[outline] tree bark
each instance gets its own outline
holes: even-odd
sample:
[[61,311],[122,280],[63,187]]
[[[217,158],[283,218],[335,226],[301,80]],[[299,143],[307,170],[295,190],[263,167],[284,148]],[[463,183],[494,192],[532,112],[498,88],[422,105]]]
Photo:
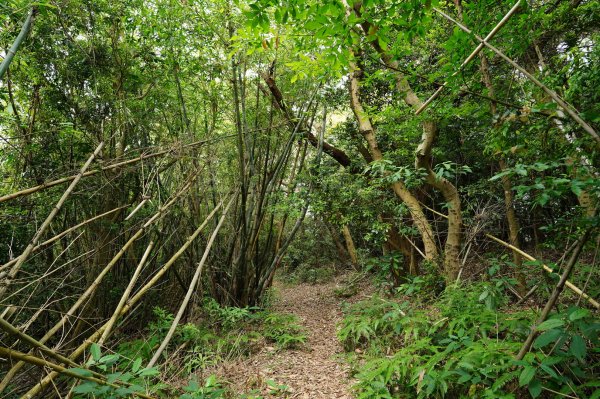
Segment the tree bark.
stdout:
[[[425,215],[419,202],[401,181],[393,182],[391,186],[396,195],[405,203],[420,234],[424,245],[426,258],[433,261],[438,257],[438,251],[434,239],[433,231],[430,224]],[[372,158],[376,161],[383,160],[383,155],[378,145],[374,128],[360,101],[359,94],[359,81],[358,76],[361,71],[356,69],[355,65],[351,64],[351,68],[349,88],[351,105],[353,111],[359,125],[359,130],[367,142],[369,146]]]
[[[444,254],[444,267],[446,281],[450,283],[455,281],[460,269],[460,261],[459,257],[462,239],[462,219],[460,198],[456,187],[448,180],[443,177],[437,177],[431,168],[431,151],[438,132],[436,121],[430,120],[424,120],[421,125],[423,130],[420,144],[417,149],[415,163],[417,168],[423,168],[427,172],[426,179],[427,183],[441,192],[448,205],[448,231]],[[416,110],[422,107],[423,103],[409,85],[407,78],[401,73],[398,63],[382,48],[377,40],[370,40],[370,44],[376,50],[384,64],[394,71],[396,82],[396,88],[407,105]],[[376,27],[365,21],[361,25],[363,32],[367,37]],[[361,14],[362,3],[359,1],[354,4],[353,10],[359,18]],[[418,223],[423,223],[418,219],[414,219],[418,229]]]
[[342,230],[346,246],[347,251],[350,257],[351,262],[354,268],[358,268],[358,259],[355,246],[351,234],[350,230],[347,224],[342,225]]

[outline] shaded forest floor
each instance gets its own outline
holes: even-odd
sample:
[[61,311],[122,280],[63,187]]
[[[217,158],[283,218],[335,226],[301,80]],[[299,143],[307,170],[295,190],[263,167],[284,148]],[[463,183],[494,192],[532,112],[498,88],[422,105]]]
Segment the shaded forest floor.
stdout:
[[274,396],[280,397],[295,398],[309,398],[350,399],[352,381],[348,378],[349,370],[339,356],[343,353],[343,349],[337,339],[335,326],[342,318],[342,302],[354,302],[362,298],[361,291],[351,298],[341,298],[336,295],[336,289],[345,276],[340,276],[329,282],[320,284],[309,284],[305,283],[290,285],[277,280],[274,285],[276,294],[272,306],[272,311],[292,314],[298,317],[298,321],[305,330],[307,337],[306,343],[297,349],[278,349],[267,345],[249,357],[221,365],[217,373],[219,378],[229,382],[229,388],[236,393],[248,392],[253,389],[268,397],[270,389],[267,380],[287,387]]

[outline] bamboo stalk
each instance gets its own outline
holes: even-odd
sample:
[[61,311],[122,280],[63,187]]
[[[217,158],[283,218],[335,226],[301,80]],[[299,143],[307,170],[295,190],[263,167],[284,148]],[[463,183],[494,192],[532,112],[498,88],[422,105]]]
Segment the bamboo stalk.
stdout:
[[[490,234],[484,234],[489,238],[514,251],[519,253],[520,255],[529,260],[537,262],[537,259],[526,253],[520,249]],[[579,288],[570,282],[571,281],[566,280],[565,285],[574,292],[578,295],[586,299],[592,305],[597,309],[600,309],[600,303],[599,303],[584,292]],[[556,274],[551,268],[544,264],[542,264],[543,269],[547,272]]]
[[[463,62],[455,72],[450,77],[454,77],[460,73],[464,67],[474,59],[485,46],[485,43],[493,38],[519,8],[522,0],[518,0],[505,16],[498,23],[475,49]],[[424,110],[437,98],[448,84],[449,82],[447,79],[436,91],[432,96],[428,99],[416,110],[415,115],[419,115]]]
[[461,23],[457,21],[437,8],[433,8],[435,11],[446,19],[455,24],[461,29],[467,33],[472,34],[480,43],[479,47],[483,46],[487,47],[533,82],[537,86],[543,90],[547,94],[562,108],[568,113],[571,118],[575,121],[588,133],[594,138],[597,144],[600,144],[600,137],[595,130],[580,117],[577,111],[570,106],[553,90],[549,88],[531,74],[524,68],[507,56],[500,50],[488,42],[488,38],[483,39]]
[[[115,388],[120,388],[121,386],[114,383],[107,382],[104,378],[100,378],[82,375],[74,372],[60,365],[52,363],[46,360],[40,358],[7,348],[0,347],[0,354],[6,356],[11,359],[16,359],[21,362],[24,362],[42,367],[46,367],[52,369],[57,374],[62,374],[74,378],[98,383],[99,384],[109,386]],[[134,392],[133,395],[146,399],[154,399],[154,398],[143,393]]]
[[[80,223],[54,236],[38,245],[33,248],[32,252],[35,252],[41,248],[45,247],[50,244],[58,240],[66,235],[71,232],[98,219],[102,218],[120,210],[129,206],[130,205],[125,205],[120,207],[113,209],[102,214],[95,216]],[[18,257],[0,266],[0,272],[6,268],[12,265],[18,261],[19,257]]]
[[6,277],[0,282],[0,297],[3,297],[6,291],[24,263],[35,247],[40,239],[47,229],[54,218],[58,213],[66,200],[72,192],[77,184],[80,180],[85,172],[92,162],[102,149],[105,142],[101,142],[87,160],[61,197],[42,224],[24,251],[19,257],[17,261],[13,266]]
[[[150,241],[140,261],[137,266],[131,279],[128,285],[123,293],[119,302],[107,324],[102,334],[97,343],[101,347],[112,331],[122,309],[129,297],[132,290],[151,251],[154,245],[154,241]],[[71,398],[72,390],[75,388],[76,384],[74,384],[66,398]]]
[[[54,351],[42,343],[36,340],[32,337],[22,332],[17,328],[4,319],[0,317],[0,328],[8,333],[17,337],[21,341],[25,342],[31,346],[36,348],[46,355],[73,367],[86,368],[76,363],[70,359]],[[98,378],[104,378],[103,375],[92,370],[87,370]]]
[[521,348],[519,352],[515,357],[516,360],[521,360],[530,349],[538,333],[537,328],[540,324],[546,320],[568,281],[567,278],[573,269],[582,250],[585,244],[589,239],[593,228],[588,228],[579,240],[577,245],[573,251],[572,255],[551,295],[540,315],[531,329],[530,333]]
[[130,281],[123,294],[112,316],[109,321],[105,330],[102,335],[98,341],[98,345],[102,346],[102,345],[108,337],[113,327],[117,320],[122,309],[129,297],[145,263],[154,245],[154,241],[150,241]]
[[[126,251],[133,243],[137,239],[142,236],[143,232],[163,214],[191,185],[198,173],[194,173],[188,180],[189,180],[173,198],[163,205],[128,241],[100,273],[86,290],[67,312],[39,341],[45,343],[64,326],[69,319],[88,299],[95,291],[106,275],[123,255]],[[9,370],[0,383],[0,393],[5,389],[10,381],[23,366],[24,362],[18,362]]]
[[[206,225],[212,218],[221,205],[220,203],[207,217],[203,223],[198,228],[186,241],[183,245],[165,264],[161,269],[157,271],[150,281],[143,286],[123,307],[120,313],[119,318],[130,311],[141,299],[162,277],[185,251]],[[99,339],[108,325],[108,321],[97,330],[68,357],[72,360],[76,359],[83,354],[86,348],[94,342]],[[37,384],[21,397],[21,399],[29,399],[44,389],[58,374],[57,372],[51,372]]]
[[31,28],[36,11],[36,7],[32,7],[29,12],[19,34],[16,38],[11,47],[7,52],[5,57],[0,65],[0,80],[8,69],[16,53],[27,36]]
[[183,300],[166,336],[146,367],[153,367],[164,350],[170,341],[189,303],[203,269],[204,264],[207,259],[213,244],[229,210],[236,195],[232,195],[231,199],[222,214],[220,219],[211,236],[208,242],[201,259]]
[[[85,177],[95,175],[101,172],[115,169],[147,159],[153,158],[168,154],[177,150],[175,146],[169,149],[150,154],[143,154],[135,158],[119,162],[86,172],[82,175]],[[76,176],[69,176],[43,183],[39,185],[25,189],[0,197],[0,203],[9,200],[34,193],[41,190],[65,183],[75,179]],[[226,138],[236,136],[234,135],[229,135],[210,140],[199,141],[184,145],[178,148],[183,149],[200,145]]]
[[77,368],[78,366],[76,363],[54,351],[40,342],[36,340],[32,337],[20,331],[14,326],[4,319],[5,318],[0,317],[0,328],[9,334],[16,336],[19,340],[25,342],[31,346],[39,349],[43,353],[59,361]]
[[145,200],[144,198],[124,220],[126,221],[128,220],[135,215],[138,211],[148,200],[147,197]]

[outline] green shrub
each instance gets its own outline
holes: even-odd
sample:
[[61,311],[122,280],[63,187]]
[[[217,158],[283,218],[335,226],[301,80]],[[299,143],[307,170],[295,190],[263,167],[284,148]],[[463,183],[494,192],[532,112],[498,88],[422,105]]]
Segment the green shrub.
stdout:
[[[598,334],[600,323],[585,309],[573,307],[554,315],[539,327],[541,334],[534,343],[533,351],[521,361],[514,360],[536,316],[532,311],[497,310],[506,300],[504,290],[493,281],[451,288],[425,309],[411,309],[396,302],[375,297],[346,308],[338,335],[347,351],[359,349],[363,356],[354,360],[358,382],[356,388],[358,399],[397,398],[409,397],[428,398],[472,398],[502,398],[539,397],[542,390],[580,397],[600,397],[600,391],[593,392],[597,386],[598,358]],[[491,295],[494,299],[494,306],[487,300]]]
[[302,328],[297,322],[297,317],[293,315],[273,312],[264,312],[260,314],[263,325],[262,328],[262,333],[267,340],[276,344],[281,348],[289,349],[290,348],[296,348],[306,342],[306,336]]
[[330,267],[298,267],[293,273],[289,274],[286,278],[289,282],[296,284],[302,283],[315,284],[320,284],[328,282],[332,280],[335,274],[335,270]]

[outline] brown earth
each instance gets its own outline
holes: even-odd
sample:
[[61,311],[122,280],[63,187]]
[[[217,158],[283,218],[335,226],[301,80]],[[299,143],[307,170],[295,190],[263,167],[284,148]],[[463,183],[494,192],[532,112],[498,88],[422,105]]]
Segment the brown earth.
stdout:
[[[229,388],[237,393],[247,393],[254,389],[266,397],[279,397],[309,399],[352,399],[351,390],[352,382],[348,377],[348,368],[338,357],[344,352],[336,337],[336,325],[342,318],[341,306],[344,301],[353,302],[359,299],[359,295],[349,299],[339,298],[334,294],[341,278],[337,278],[333,281],[322,284],[308,284],[290,285],[279,282],[275,282],[276,297],[272,306],[272,311],[295,314],[298,318],[298,322],[304,327],[307,337],[306,343],[301,349],[282,350],[266,345],[250,357],[220,365],[218,372],[218,378],[229,382]],[[287,387],[287,393],[280,393],[270,396],[267,381],[270,380]]]

